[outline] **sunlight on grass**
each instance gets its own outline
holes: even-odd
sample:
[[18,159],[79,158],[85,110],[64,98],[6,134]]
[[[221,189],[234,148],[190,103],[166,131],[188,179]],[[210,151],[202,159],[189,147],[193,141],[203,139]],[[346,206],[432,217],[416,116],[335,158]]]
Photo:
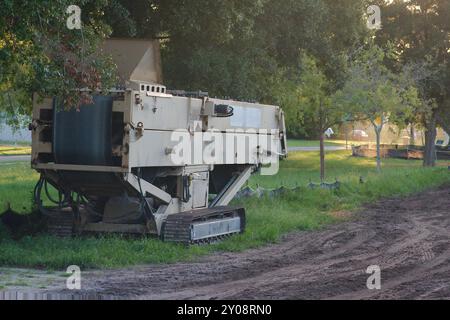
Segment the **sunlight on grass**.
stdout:
[[[337,179],[342,182],[351,182],[361,177],[365,178],[390,179],[390,176],[400,169],[414,172],[424,170],[427,172],[431,169],[422,169],[422,161],[417,160],[383,159],[382,165],[383,169],[383,173],[379,175],[376,170],[376,160],[367,158],[356,158],[351,156],[351,151],[339,151],[327,152],[326,157],[326,174],[328,182],[333,182]],[[282,185],[287,187],[306,186],[310,181],[316,183],[320,182],[320,176],[319,171],[320,169],[319,152],[290,152],[288,160],[281,162],[280,171],[277,176],[255,176],[250,180],[250,184],[253,188],[257,186],[274,188]],[[441,161],[437,164],[444,168],[450,165],[450,161]]]
[[0,145],[0,156],[4,156],[21,155],[30,155],[31,153],[31,147],[27,146],[6,146]]
[[[289,139],[288,142],[288,147],[318,147],[321,145],[320,144],[319,140],[303,140]],[[325,146],[344,146],[346,145],[346,141],[344,140],[326,140],[325,142]],[[349,139],[348,144],[349,148],[353,145],[359,145],[363,143],[364,142],[356,141],[350,141]]]

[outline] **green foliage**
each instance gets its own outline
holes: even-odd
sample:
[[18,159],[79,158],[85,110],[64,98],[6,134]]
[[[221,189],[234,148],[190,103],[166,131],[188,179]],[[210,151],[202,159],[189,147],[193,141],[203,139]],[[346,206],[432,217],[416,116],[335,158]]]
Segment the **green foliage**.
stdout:
[[[56,96],[64,98],[68,107],[75,106],[86,101],[87,94],[74,94],[73,89],[87,89],[95,90],[105,88],[109,89],[115,82],[114,66],[108,57],[99,57],[95,55],[100,42],[111,33],[109,26],[102,22],[103,8],[108,4],[107,0],[92,2],[85,0],[76,3],[82,8],[82,30],[68,30],[66,21],[69,16],[65,11],[73,2],[67,0],[20,1],[5,0],[0,3],[0,11],[2,15],[0,22],[0,109],[11,115],[18,114],[29,115],[31,111],[31,96],[33,92],[43,96]],[[12,116],[10,122],[16,125],[21,124]]]
[[[201,0],[193,2],[177,0],[135,2],[119,1],[129,12],[138,37],[161,37],[165,79],[168,87],[191,90],[203,89],[214,96],[269,103],[277,103],[279,99],[290,88],[289,81],[297,85],[299,69],[298,63],[302,50],[316,58],[327,77],[338,84],[345,64],[344,53],[361,40],[367,31],[362,17],[366,1],[352,0],[320,0],[316,1],[302,0],[244,0]],[[289,131],[301,134],[312,132],[297,124]],[[114,36],[123,36],[130,35],[129,31],[114,28]]]
[[396,75],[384,66],[384,62],[389,53],[389,48],[383,49],[375,45],[369,44],[368,48],[360,53],[359,57],[352,62],[349,68],[349,74],[348,79],[343,89],[339,92],[337,101],[345,106],[345,109],[352,115],[354,119],[368,120],[377,128],[381,129],[386,122],[391,118],[409,117],[412,114],[413,108],[418,102],[416,89],[412,84],[403,86],[404,74]]
[[390,3],[379,0],[383,14],[383,28],[377,33],[376,42],[382,45],[392,41],[396,50],[396,58],[388,64],[391,69],[397,72],[406,66],[414,71],[414,78],[421,98],[422,104],[411,121],[419,121],[422,126],[426,128],[426,155],[424,161],[425,165],[433,164],[433,160],[428,158],[433,157],[435,140],[436,122],[444,128],[450,129],[450,119],[445,115],[450,113],[450,0],[413,0],[409,1],[395,0]]
[[[65,28],[65,10],[70,0],[46,1],[18,1],[4,0],[0,6],[0,10],[4,17],[0,23],[0,44],[0,64],[0,109],[8,112],[10,122],[17,125],[21,122],[14,118],[14,114],[30,114],[31,92],[37,92],[46,96],[58,95],[69,99],[72,88],[97,87],[108,88],[114,81],[114,68],[107,58],[93,55],[102,39],[110,34],[117,37],[161,38],[165,84],[172,88],[209,91],[210,95],[266,103],[284,103],[286,99],[278,99],[289,89],[298,85],[299,62],[302,51],[314,57],[323,72],[335,87],[341,84],[346,62],[345,53],[360,42],[367,32],[363,17],[367,1],[353,0],[257,0],[163,0],[134,1],[124,0],[78,1],[83,17],[83,33]],[[315,136],[314,125],[301,126],[288,119],[291,134]],[[78,104],[70,99],[67,104]]]
[[350,64],[348,73],[349,73],[348,79],[343,89],[338,92],[336,102],[342,105],[345,110],[350,114],[352,119],[369,121],[372,124],[377,137],[377,169],[381,171],[380,137],[384,125],[391,121],[401,123],[410,118],[413,113],[414,108],[419,104],[416,88],[406,80],[409,75],[401,74],[394,75],[385,65],[385,60],[392,57],[391,45],[383,49],[369,41],[367,45]]
[[339,124],[344,120],[345,112],[341,105],[335,102],[335,94],[333,90],[333,84],[319,68],[315,59],[307,55],[302,55],[302,71],[300,85],[295,92],[299,96],[298,107],[301,111],[302,114],[307,115],[307,118],[314,119],[314,123],[318,123],[316,129],[318,135],[322,134],[328,128]]
[[[285,111],[287,120],[286,126],[289,133],[294,132],[299,125],[303,127],[307,124],[312,127],[312,132],[323,141],[325,132],[328,128],[341,124],[344,120],[347,112],[340,103],[336,103],[335,85],[324,73],[318,66],[317,60],[305,53],[301,55],[301,72],[299,75],[298,85],[294,86],[291,81],[291,87],[289,93],[283,90],[280,97],[279,92],[275,94]],[[321,144],[321,179],[325,179],[325,156],[323,148],[323,144]]]

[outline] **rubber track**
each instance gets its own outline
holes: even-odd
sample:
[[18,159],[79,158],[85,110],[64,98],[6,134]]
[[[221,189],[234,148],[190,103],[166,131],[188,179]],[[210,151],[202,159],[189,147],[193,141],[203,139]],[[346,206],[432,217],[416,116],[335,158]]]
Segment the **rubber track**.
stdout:
[[74,218],[72,212],[63,212],[56,210],[51,210],[47,216],[47,230],[49,234],[62,238],[67,237],[72,237],[74,232]]
[[242,223],[241,234],[245,229],[245,211],[243,208],[221,207],[217,207],[208,209],[189,211],[182,213],[171,215],[166,219],[163,231],[163,235],[162,237],[164,241],[178,243],[187,245],[192,244],[208,244],[214,242],[220,241],[229,236],[230,235],[218,236],[213,236],[209,238],[195,241],[191,239],[191,226],[195,223],[235,216],[241,217]]

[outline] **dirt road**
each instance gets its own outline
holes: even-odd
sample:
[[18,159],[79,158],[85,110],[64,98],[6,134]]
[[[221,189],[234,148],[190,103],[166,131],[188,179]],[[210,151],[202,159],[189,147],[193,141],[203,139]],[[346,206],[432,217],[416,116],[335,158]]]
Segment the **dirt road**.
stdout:
[[[118,271],[85,273],[83,279],[84,293],[109,295],[147,299],[386,299],[450,299],[450,186],[405,199],[383,201],[367,207],[359,213],[355,221],[339,224],[318,232],[306,232],[289,235],[279,244],[238,254],[227,253],[210,256],[195,263],[182,263],[173,265],[137,267]],[[382,272],[382,290],[372,292],[366,288],[367,266],[380,265]]]

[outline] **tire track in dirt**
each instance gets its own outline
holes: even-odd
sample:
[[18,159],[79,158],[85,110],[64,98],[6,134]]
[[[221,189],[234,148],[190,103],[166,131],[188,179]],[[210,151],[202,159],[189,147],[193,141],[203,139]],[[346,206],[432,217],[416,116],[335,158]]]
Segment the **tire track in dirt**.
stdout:
[[[322,231],[297,233],[286,236],[281,243],[236,254],[226,253],[211,255],[196,262],[159,266],[144,266],[105,272],[96,271],[84,273],[83,282],[84,287],[83,294],[92,293],[144,299],[373,299],[450,299],[450,187],[444,187],[437,190],[427,192],[405,199],[394,199],[382,201],[364,208],[353,221],[332,226]],[[368,276],[365,271],[369,265],[379,265],[382,270],[382,290],[372,292],[365,287]]]

